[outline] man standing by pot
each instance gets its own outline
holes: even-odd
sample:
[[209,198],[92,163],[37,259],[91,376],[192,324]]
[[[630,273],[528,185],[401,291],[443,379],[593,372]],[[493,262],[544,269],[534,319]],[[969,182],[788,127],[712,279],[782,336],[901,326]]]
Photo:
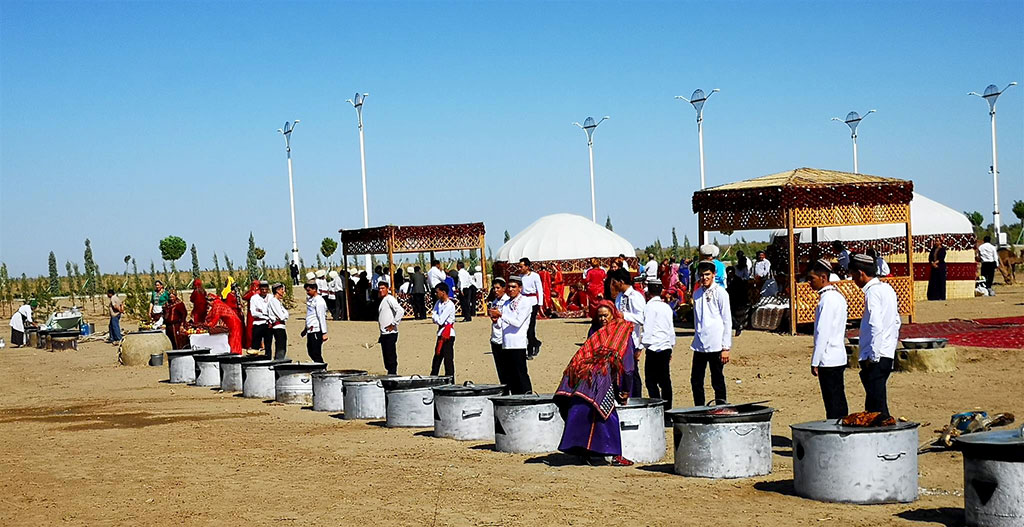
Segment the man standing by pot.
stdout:
[[726,289],[716,282],[716,270],[713,261],[700,261],[697,266],[697,286],[693,294],[694,338],[690,348],[694,351],[690,379],[694,402],[696,406],[706,405],[704,382],[705,368],[710,370],[711,382],[715,396],[714,405],[727,404],[727,390],[723,373],[724,365],[729,362],[732,339],[732,318],[730,302]]
[[[622,268],[617,268],[610,273],[610,289],[615,298],[615,305],[626,321],[633,323],[633,332],[631,336],[634,347],[634,358],[636,362],[634,365],[631,397],[642,397],[642,383],[639,371],[639,363],[642,347],[642,339],[646,301],[643,294],[631,285],[633,281],[628,271]],[[657,278],[649,278],[648,281],[657,281]]]
[[475,291],[472,276],[465,267],[464,262],[457,262],[457,275],[458,279],[457,283],[461,304],[463,319],[466,322],[470,322],[475,308]]
[[269,358],[271,354],[270,348],[272,343],[272,336],[270,332],[269,321],[269,309],[268,302],[270,290],[269,282],[263,280],[258,283],[258,293],[249,298],[249,314],[252,321],[251,349],[263,350],[266,357]]
[[876,278],[877,267],[874,259],[865,254],[855,254],[850,261],[850,277],[864,292],[864,311],[860,325],[859,348],[860,377],[865,389],[865,412],[879,412],[886,416],[890,416],[887,404],[887,389],[886,384],[893,367],[895,351],[898,344],[901,322],[898,310],[897,295],[890,285]]
[[848,306],[845,296],[830,282],[831,264],[828,260],[820,260],[813,265],[808,277],[808,284],[819,293],[819,301],[815,311],[813,356],[811,362],[811,374],[818,379],[824,403],[827,419],[839,419],[849,414],[844,382],[844,372],[847,366],[847,359],[845,349],[845,331],[848,314]]
[[320,363],[324,362],[322,354],[322,344],[328,340],[326,320],[326,303],[319,293],[318,282],[314,280],[305,283],[304,288],[307,294],[305,326],[300,336],[307,338],[307,353],[312,361]]
[[427,280],[418,265],[413,268],[413,272],[410,274],[412,302],[415,320],[421,320],[426,318],[426,306]]
[[388,375],[397,375],[398,359],[397,354],[398,326],[404,315],[404,310],[394,296],[390,294],[389,283],[385,280],[379,280],[378,285],[378,291],[380,299],[378,310],[378,322],[380,331],[379,342],[381,346],[383,361]]
[[120,320],[121,316],[124,311],[124,306],[122,301],[119,296],[115,293],[113,289],[108,289],[107,294],[109,301],[108,305],[110,318],[109,325],[109,339],[106,341],[116,345],[121,341],[122,337],[120,326]]
[[[511,276],[505,291],[505,300],[488,312],[495,326],[500,328],[501,336],[500,356],[496,356],[496,365],[501,382],[507,385],[508,392],[513,395],[525,394],[533,390],[527,367],[528,325],[534,308],[528,298],[522,295],[522,276]],[[497,295],[499,291],[498,278],[495,283]]]
[[542,300],[543,290],[543,284],[538,274],[531,271],[531,261],[525,257],[520,259],[519,266],[522,289],[521,294],[530,305],[531,315],[527,335],[528,344],[527,349],[527,359],[531,360],[539,355],[542,342],[536,337],[536,320]]
[[661,281],[654,279],[647,282],[649,298],[644,309],[644,321],[641,342],[647,353],[645,364],[645,373],[649,397],[665,399],[667,408],[672,408],[672,389],[670,373],[670,360],[676,341],[675,329],[673,323],[674,310],[662,299],[663,287]]
[[[274,344],[275,349],[273,358],[279,360],[286,358],[287,348],[287,338],[286,323],[289,317],[289,313],[283,304],[283,300],[285,293],[285,289],[283,285],[279,283],[275,283],[272,287],[272,295],[268,300],[268,314],[270,331]],[[265,354],[266,359],[270,359],[270,350],[268,345]]]

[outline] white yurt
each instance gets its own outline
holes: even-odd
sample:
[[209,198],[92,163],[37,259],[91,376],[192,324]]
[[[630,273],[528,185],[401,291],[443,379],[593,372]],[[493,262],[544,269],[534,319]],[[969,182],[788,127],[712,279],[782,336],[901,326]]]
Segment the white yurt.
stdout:
[[630,258],[635,257],[635,250],[630,242],[621,236],[580,215],[565,213],[560,213],[541,217],[511,238],[501,247],[495,256],[496,262],[517,262],[524,257],[536,262],[568,262],[593,258],[609,258],[623,254]]

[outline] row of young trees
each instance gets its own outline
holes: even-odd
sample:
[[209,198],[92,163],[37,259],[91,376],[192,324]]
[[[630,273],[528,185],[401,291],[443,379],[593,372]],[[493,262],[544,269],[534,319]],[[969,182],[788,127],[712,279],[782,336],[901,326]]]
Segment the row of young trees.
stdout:
[[[1024,239],[1024,201],[1015,200],[1011,210],[1014,216],[1018,219],[1017,223],[1001,226],[1001,231],[1007,233],[1007,239],[1010,244],[1020,244]],[[985,217],[978,211],[969,212],[964,211],[965,215],[972,224],[976,237],[981,239],[986,235],[993,235],[995,230],[993,222],[984,226]]]

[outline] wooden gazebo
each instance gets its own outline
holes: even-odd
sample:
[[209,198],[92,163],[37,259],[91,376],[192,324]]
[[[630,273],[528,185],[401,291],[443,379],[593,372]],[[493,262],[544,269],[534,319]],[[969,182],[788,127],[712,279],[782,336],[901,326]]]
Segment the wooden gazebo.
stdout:
[[[402,226],[390,225],[359,229],[339,229],[342,245],[343,262],[349,255],[386,254],[388,259],[389,283],[394,284],[394,254],[430,252],[432,259],[434,251],[478,250],[483,274],[483,290],[479,292],[475,303],[478,313],[482,312],[482,303],[480,299],[487,290],[487,263],[484,255],[485,247],[485,228],[483,223],[467,223],[417,226]],[[405,295],[400,295],[395,291],[396,296],[406,309],[408,315],[412,315],[411,300]],[[457,311],[462,307],[456,302]]]
[[[867,175],[809,168],[798,169],[706,189],[694,193],[692,203],[694,212],[698,214],[700,240],[707,231],[729,232],[740,230],[786,229],[790,320],[790,333],[795,334],[798,323],[813,322],[817,295],[806,282],[797,282],[798,273],[803,271],[796,252],[794,230],[800,228],[811,228],[812,244],[817,245],[817,227],[881,224],[904,224],[908,275],[881,278],[897,292],[899,313],[914,319],[913,244],[910,210],[913,188],[911,181]],[[839,282],[838,287],[848,300],[850,319],[861,318],[864,309],[863,294],[851,280]],[[809,263],[818,256],[811,255]]]

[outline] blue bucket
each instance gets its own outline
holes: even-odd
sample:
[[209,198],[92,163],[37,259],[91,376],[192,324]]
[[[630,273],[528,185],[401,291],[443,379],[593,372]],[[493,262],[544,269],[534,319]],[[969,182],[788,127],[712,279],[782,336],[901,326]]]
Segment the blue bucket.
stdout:
[[87,336],[91,334],[91,329],[89,324],[82,324],[80,327],[80,335],[83,336]]

